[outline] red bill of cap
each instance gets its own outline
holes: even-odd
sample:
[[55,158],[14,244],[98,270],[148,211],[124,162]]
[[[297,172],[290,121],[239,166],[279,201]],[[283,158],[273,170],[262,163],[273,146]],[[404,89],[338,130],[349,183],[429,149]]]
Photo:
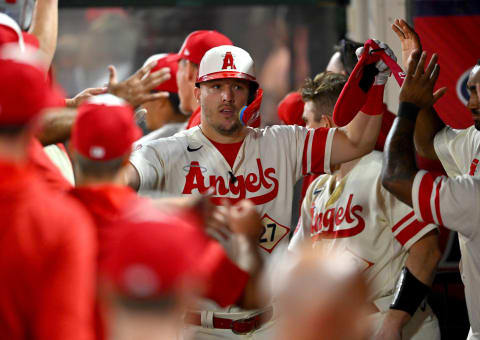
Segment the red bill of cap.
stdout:
[[216,31],[210,30],[201,30],[190,33],[185,40],[178,54],[177,59],[185,59],[199,66],[201,60],[206,52],[212,48],[219,46],[226,45],[233,45],[232,41],[224,35]]
[[164,57],[157,60],[157,64],[152,68],[151,73],[152,73],[166,67],[170,68],[170,75],[171,75],[170,79],[164,82],[154,89],[157,91],[164,91],[172,93],[178,93],[178,90],[176,76],[178,68],[178,54],[169,54]]
[[279,119],[283,121],[286,125],[294,125],[305,126],[305,123],[303,119],[304,102],[303,101],[300,92],[291,92],[278,104],[277,111]]
[[52,98],[52,93],[47,83],[44,71],[32,65],[11,60],[0,60],[1,87],[0,96],[0,125],[21,125],[26,124],[42,112],[42,110],[49,106]]
[[72,129],[72,144],[75,150],[88,159],[99,161],[105,161],[117,158],[131,152],[132,143],[142,135],[134,120],[134,112],[132,107],[128,105],[115,105],[87,102],[79,106],[78,113],[75,123]]

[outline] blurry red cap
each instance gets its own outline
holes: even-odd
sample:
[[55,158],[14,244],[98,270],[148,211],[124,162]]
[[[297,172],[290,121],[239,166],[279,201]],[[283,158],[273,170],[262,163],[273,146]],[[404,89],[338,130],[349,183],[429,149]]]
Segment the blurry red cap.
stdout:
[[294,125],[305,126],[305,123],[302,117],[303,117],[304,103],[301,96],[300,92],[290,92],[278,105],[277,112],[279,117],[285,124],[290,125]]
[[110,94],[104,94],[93,97],[79,106],[78,113],[75,123],[72,129],[72,144],[76,151],[82,155],[92,160],[105,161],[120,157],[130,152],[134,141],[141,137],[141,132],[135,123],[133,108],[123,100]]
[[45,108],[49,106],[52,95],[51,91],[47,83],[44,70],[34,65],[22,61],[7,59],[0,59],[0,84],[1,89],[0,94],[0,125],[22,125],[27,123],[37,116]]
[[232,41],[224,35],[216,31],[210,30],[201,30],[190,33],[185,40],[178,54],[177,59],[185,59],[197,65],[200,65],[201,60],[206,52],[211,49],[218,46],[227,45],[233,45]]
[[153,90],[160,91],[164,91],[172,93],[178,93],[178,89],[177,85],[176,76],[178,68],[178,54],[157,54],[148,58],[144,64],[144,66],[152,62],[156,61],[158,63],[152,68],[151,73],[152,73],[166,67],[170,68],[170,79],[164,82]]
[[101,265],[101,270],[104,275],[112,284],[117,293],[135,298],[152,298],[164,295],[184,287],[187,279],[191,279],[197,262],[196,258],[201,255],[205,243],[200,244],[192,231],[192,224],[173,215],[165,218],[161,221],[137,222],[126,222],[116,225],[115,232],[109,242],[110,246]]

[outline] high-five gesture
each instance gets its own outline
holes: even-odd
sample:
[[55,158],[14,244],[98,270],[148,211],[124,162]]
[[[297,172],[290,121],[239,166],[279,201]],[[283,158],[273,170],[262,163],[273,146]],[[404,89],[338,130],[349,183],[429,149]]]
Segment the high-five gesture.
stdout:
[[108,87],[108,92],[124,99],[134,107],[137,107],[144,103],[161,98],[166,98],[169,96],[168,92],[152,92],[152,90],[162,83],[166,81],[171,77],[169,68],[163,68],[150,74],[151,69],[157,64],[152,62],[139,69],[137,72],[127,79],[121,82],[117,82],[117,74],[114,66],[109,66],[110,77]]
[[399,98],[400,102],[408,102],[414,104],[420,108],[429,108],[446,92],[447,88],[445,87],[438,90],[434,93],[433,90],[440,71],[440,66],[436,63],[438,58],[437,54],[433,54],[426,69],[424,67],[428,53],[424,52],[420,55],[420,50],[415,50],[411,55],[408,62],[407,75],[401,89]]
[[395,19],[394,24],[392,24],[392,29],[396,34],[400,40],[401,44],[402,52],[402,59],[403,67],[406,68],[408,67],[408,59],[414,50],[422,51],[421,41],[418,35],[413,28],[409,26],[405,20],[401,19]]

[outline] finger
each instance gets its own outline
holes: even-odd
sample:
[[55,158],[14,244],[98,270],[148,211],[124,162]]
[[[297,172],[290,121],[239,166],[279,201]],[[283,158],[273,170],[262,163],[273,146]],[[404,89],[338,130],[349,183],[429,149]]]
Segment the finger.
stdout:
[[405,38],[405,36],[403,32],[399,27],[394,24],[393,23],[391,27],[394,32],[395,32],[397,36],[400,40],[404,40]]
[[109,73],[109,80],[108,87],[112,86],[113,85],[117,84],[117,73],[116,69],[113,65],[109,65],[108,67]]
[[169,68],[165,68],[163,69],[155,72],[148,75],[148,76],[141,80],[141,83],[143,87],[147,90],[151,90],[170,79],[171,78],[171,74]]
[[424,73],[424,67],[427,55],[428,54],[424,51],[421,55],[415,71],[414,77],[418,77],[423,75]]
[[438,78],[440,71],[440,65],[436,63],[433,71],[430,77],[430,80],[432,88],[433,88]]
[[88,89],[88,92],[86,93],[93,95],[97,95],[102,94],[107,92],[108,88],[107,87],[103,87],[101,88],[94,88]]
[[169,98],[170,95],[169,92],[161,91],[163,92],[158,92],[142,95],[135,99],[135,106],[141,105],[145,103],[153,101],[159,99],[165,98]]
[[438,89],[438,90],[434,92],[433,97],[433,104],[435,104],[447,91],[447,87],[442,87],[444,88]]
[[133,77],[137,78],[138,79],[143,79],[151,70],[157,63],[156,61],[152,61],[138,70],[134,75]]
[[431,78],[433,72],[437,64],[436,63],[438,59],[438,55],[437,54],[433,54],[427,67],[425,71],[425,75],[427,78]]

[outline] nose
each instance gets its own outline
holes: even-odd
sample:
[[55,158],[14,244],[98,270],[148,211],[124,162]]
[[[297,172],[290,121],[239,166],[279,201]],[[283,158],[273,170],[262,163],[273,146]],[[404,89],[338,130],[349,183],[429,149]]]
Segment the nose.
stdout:
[[478,95],[476,91],[471,91],[471,93],[467,106],[470,109],[478,109],[480,108],[480,104]]
[[234,101],[234,94],[233,89],[229,86],[225,86],[225,87],[222,92],[222,99],[224,102],[228,102],[230,103]]

